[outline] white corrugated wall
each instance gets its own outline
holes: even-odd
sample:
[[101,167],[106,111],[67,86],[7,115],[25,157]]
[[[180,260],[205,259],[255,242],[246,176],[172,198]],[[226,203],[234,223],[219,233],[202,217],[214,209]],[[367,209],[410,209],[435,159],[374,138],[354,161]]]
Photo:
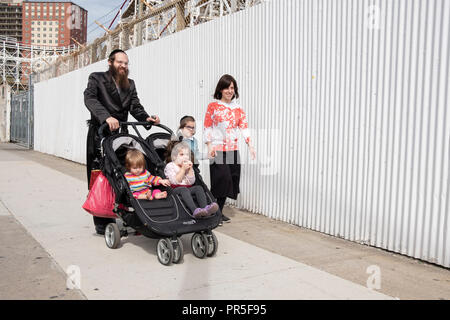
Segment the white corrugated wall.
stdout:
[[[354,241],[361,242],[445,266],[450,267],[450,228],[449,217],[450,161],[449,62],[450,0],[272,0],[244,11],[188,29],[129,51],[131,77],[136,80],[139,97],[149,113],[159,115],[164,123],[175,129],[181,115],[190,114],[196,117],[200,141],[203,116],[221,74],[230,73],[236,77],[241,95],[240,103],[247,112],[258,154],[258,161],[250,161],[246,147],[242,145],[243,166],[240,197],[235,204],[239,207],[290,223]],[[35,149],[84,163],[86,128],[83,121],[89,117],[83,103],[83,92],[90,72],[106,70],[106,61],[35,85]],[[201,168],[205,179],[210,181],[206,162]]]

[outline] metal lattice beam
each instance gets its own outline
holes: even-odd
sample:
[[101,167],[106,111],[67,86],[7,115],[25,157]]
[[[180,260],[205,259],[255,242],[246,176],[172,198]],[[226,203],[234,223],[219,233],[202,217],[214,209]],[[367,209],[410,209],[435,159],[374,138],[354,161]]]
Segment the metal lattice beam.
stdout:
[[17,93],[28,89],[30,74],[34,72],[39,73],[45,69],[54,62],[57,58],[71,54],[75,50],[75,46],[67,47],[45,47],[27,46],[20,43],[11,38],[0,38],[0,83],[7,83],[11,88],[13,93]]
[[83,67],[104,59],[111,50],[119,47],[124,50],[129,49],[196,25],[242,10],[260,3],[265,0],[142,0],[133,0],[124,11],[120,13],[120,21],[114,30],[109,31],[86,47],[82,46],[60,47],[42,47],[26,46],[11,39],[0,38],[0,81],[8,83],[12,87],[13,93],[28,89],[30,74],[34,73],[38,74],[37,81],[46,80]]

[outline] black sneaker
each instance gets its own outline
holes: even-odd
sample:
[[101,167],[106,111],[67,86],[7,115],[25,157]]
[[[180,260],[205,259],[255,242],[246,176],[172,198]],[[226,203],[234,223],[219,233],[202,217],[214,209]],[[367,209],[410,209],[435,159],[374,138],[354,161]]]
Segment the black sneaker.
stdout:
[[225,222],[230,222],[230,218],[229,218],[226,216],[222,214],[222,221]]

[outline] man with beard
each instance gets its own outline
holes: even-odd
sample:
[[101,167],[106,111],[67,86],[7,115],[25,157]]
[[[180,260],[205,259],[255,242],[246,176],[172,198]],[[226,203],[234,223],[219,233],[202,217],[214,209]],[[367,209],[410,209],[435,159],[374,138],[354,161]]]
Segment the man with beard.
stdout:
[[[87,138],[87,150],[86,157],[88,189],[90,185],[91,175],[92,170],[99,169],[101,156],[99,152],[100,144],[100,139],[98,135],[98,130],[101,124],[107,123],[111,132],[119,129],[119,122],[126,122],[128,117],[128,112],[139,121],[149,121],[159,124],[160,120],[158,116],[149,116],[140,103],[136,90],[135,84],[133,80],[128,78],[128,58],[124,50],[116,49],[109,56],[108,60],[109,70],[106,72],[95,72],[90,74],[87,87],[84,93],[84,98],[85,104],[91,114],[91,119],[88,120],[89,128]],[[104,234],[107,223],[114,222],[114,219],[94,217],[94,222],[97,234]]]

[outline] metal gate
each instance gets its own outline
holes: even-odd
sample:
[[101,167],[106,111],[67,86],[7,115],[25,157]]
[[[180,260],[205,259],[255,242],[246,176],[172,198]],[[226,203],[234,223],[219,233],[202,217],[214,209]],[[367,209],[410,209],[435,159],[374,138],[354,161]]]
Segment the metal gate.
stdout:
[[17,94],[11,96],[11,126],[10,139],[11,141],[28,148],[33,148],[33,99],[32,88],[31,90]]

